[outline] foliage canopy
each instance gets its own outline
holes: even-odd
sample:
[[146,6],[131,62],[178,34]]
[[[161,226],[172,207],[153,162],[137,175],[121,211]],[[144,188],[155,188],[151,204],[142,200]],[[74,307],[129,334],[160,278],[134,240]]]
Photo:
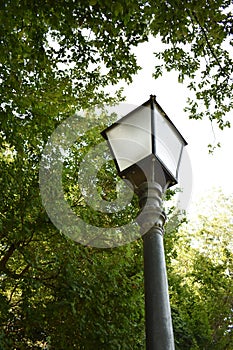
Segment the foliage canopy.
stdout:
[[36,115],[51,115],[69,111],[72,106],[78,108],[104,101],[103,87],[123,79],[129,83],[139,68],[131,48],[147,40],[150,36],[159,37],[163,45],[161,53],[155,47],[155,54],[162,62],[155,67],[154,77],[161,75],[165,69],[178,71],[180,83],[187,77],[189,89],[194,92],[194,98],[189,100],[188,112],[193,119],[206,117],[217,122],[221,129],[230,124],[224,117],[232,109],[232,59],[230,55],[232,44],[232,16],[230,0],[176,1],[134,1],[130,0],[109,2],[105,0],[99,0],[86,2],[80,1],[57,1],[55,5],[51,0],[33,2],[20,0],[14,1],[9,0],[2,3],[0,15],[1,31],[1,91],[2,113],[12,110],[19,115],[24,115],[29,118]]

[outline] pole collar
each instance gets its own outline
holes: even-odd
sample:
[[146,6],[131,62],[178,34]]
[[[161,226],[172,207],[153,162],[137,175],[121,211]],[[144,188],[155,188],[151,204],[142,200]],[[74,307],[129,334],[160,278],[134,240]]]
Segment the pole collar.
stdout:
[[163,235],[164,233],[163,228],[166,220],[166,216],[162,208],[162,196],[163,192],[162,188],[159,183],[153,182],[144,182],[136,191],[137,196],[138,194],[141,211],[137,219],[138,224],[140,225],[142,234],[144,234],[149,231],[152,227],[156,227],[159,234]]

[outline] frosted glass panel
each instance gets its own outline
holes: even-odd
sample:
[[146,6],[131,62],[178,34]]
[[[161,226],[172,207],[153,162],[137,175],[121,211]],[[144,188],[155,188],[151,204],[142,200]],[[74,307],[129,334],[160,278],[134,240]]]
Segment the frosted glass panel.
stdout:
[[150,108],[145,107],[141,107],[120,121],[120,124],[114,125],[114,127],[109,129],[106,133],[113,152],[118,164],[120,172],[124,170],[135,163],[151,154],[152,149],[151,142],[151,112]]
[[156,121],[155,125],[156,133],[156,155],[164,164],[176,179],[177,173],[177,167],[182,149],[183,145],[183,141],[175,129],[159,112],[155,110]]

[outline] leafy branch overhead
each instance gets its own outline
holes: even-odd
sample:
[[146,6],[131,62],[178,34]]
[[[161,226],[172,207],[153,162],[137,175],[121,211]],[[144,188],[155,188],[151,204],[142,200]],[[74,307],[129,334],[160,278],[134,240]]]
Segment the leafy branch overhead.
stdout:
[[179,81],[183,82],[187,78],[187,84],[192,93],[186,109],[190,117],[202,119],[206,115],[211,121],[215,119],[221,129],[231,124],[225,117],[232,107],[232,59],[229,54],[232,50],[232,8],[230,0],[217,1],[213,0],[189,1],[180,0],[158,1],[137,1],[127,0],[110,2],[106,0],[95,0],[88,3],[81,1],[57,1],[56,4],[49,0],[43,2],[15,1],[8,0],[1,4],[0,20],[1,38],[1,109],[3,113],[11,109],[18,115],[25,115],[29,117],[42,112],[46,115],[56,113],[66,113],[76,107],[85,107],[90,104],[106,101],[111,97],[104,93],[104,87],[124,80],[130,83],[140,68],[131,49],[146,41],[152,36],[160,38],[164,49],[160,52],[154,47],[155,55],[161,62],[155,68],[154,75],[155,79],[166,70],[175,70],[179,72]]
[[[193,93],[193,97],[188,100],[188,105],[186,110],[191,118],[200,119],[207,117],[211,120],[215,120],[220,128],[229,127],[230,123],[225,117],[231,110],[233,105],[232,96],[233,79],[232,68],[232,45],[233,21],[231,1],[201,1],[197,2],[173,1],[174,7],[162,1],[160,11],[165,14],[165,19],[166,27],[161,23],[162,29],[160,32],[162,42],[165,44],[163,52],[155,53],[156,57],[162,61],[161,65],[156,67],[155,78],[163,73],[163,67],[169,71],[173,69],[179,72],[179,81],[183,82],[187,77],[188,87]],[[170,22],[170,29],[167,27]]]

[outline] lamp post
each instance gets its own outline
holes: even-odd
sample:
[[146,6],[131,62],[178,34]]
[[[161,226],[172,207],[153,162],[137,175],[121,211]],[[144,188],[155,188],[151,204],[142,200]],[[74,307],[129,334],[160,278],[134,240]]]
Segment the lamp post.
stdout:
[[151,95],[149,100],[122,118],[102,132],[103,137],[107,140],[115,161],[119,176],[130,181],[139,197],[141,212],[138,217],[138,221],[143,236],[144,258],[145,313],[146,323],[146,350],[174,350],[173,332],[169,297],[163,241],[165,215],[162,209],[162,196],[167,188],[178,183],[178,174],[183,148],[187,143],[180,133],[157,102],[155,96]]

